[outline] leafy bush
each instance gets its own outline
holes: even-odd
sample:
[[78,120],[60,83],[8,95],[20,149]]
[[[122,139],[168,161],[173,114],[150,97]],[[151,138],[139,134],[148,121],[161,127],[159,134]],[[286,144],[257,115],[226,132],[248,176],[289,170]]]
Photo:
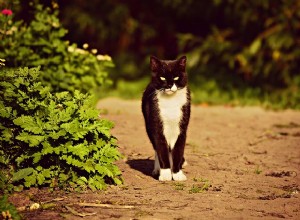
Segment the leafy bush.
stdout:
[[31,4],[34,14],[33,18],[26,22],[19,20],[15,21],[13,15],[0,14],[0,27],[2,27],[0,41],[0,57],[5,58],[7,67],[35,67],[40,66],[42,71],[41,78],[43,84],[48,86],[55,92],[80,90],[82,92],[93,92],[102,85],[110,82],[107,78],[108,72],[108,68],[114,67],[110,56],[97,54],[97,50],[93,49],[89,52],[87,44],[83,45],[85,49],[78,48],[76,44],[72,44],[63,40],[67,32],[61,25],[58,18],[58,8],[52,9],[48,7],[44,7],[40,4]]
[[121,157],[117,149],[116,140],[109,132],[113,125],[110,121],[101,118],[91,103],[91,96],[75,91],[72,95],[68,92],[50,94],[50,88],[44,85],[39,81],[40,71],[36,68],[21,68],[17,70],[0,70],[0,165],[5,166],[7,170],[11,169],[13,173],[8,182],[17,185],[23,183],[25,187],[47,185],[53,187],[60,187],[69,186],[73,188],[79,188],[104,189],[107,183],[118,184],[122,183],[120,169],[113,163]]
[[[292,1],[253,1],[249,2],[243,1],[235,1],[222,0],[214,2],[212,10],[213,20],[219,15],[217,12],[222,13],[223,19],[217,22],[212,26],[209,34],[202,38],[191,33],[178,35],[179,43],[181,52],[186,52],[189,58],[188,64],[190,69],[192,82],[196,85],[203,85],[207,88],[206,82],[213,80],[216,84],[213,89],[218,91],[221,98],[225,92],[231,97],[244,96],[247,98],[255,97],[268,105],[274,105],[284,107],[300,108],[300,76],[299,65],[300,61],[299,36],[299,27],[297,22],[300,18],[300,4],[296,4]],[[209,94],[209,91],[202,89]]]
[[300,51],[299,47],[300,37],[299,31],[300,5],[299,1],[286,0],[268,1],[244,1],[222,0],[207,1],[191,0],[185,1],[179,0],[143,1],[128,1],[92,0],[88,2],[80,0],[63,0],[61,4],[61,19],[65,26],[73,30],[67,37],[77,42],[89,41],[93,46],[98,46],[113,55],[116,66],[113,76],[116,89],[119,90],[119,81],[124,80],[130,83],[149,75],[149,55],[153,54],[166,59],[172,59],[186,53],[188,57],[190,83],[193,87],[195,97],[194,101],[216,103],[220,104],[229,103],[261,103],[275,107],[300,108],[300,71]]
[[0,217],[2,216],[1,220],[2,219],[6,220],[6,219],[10,220],[11,219],[16,220],[20,220],[21,218],[17,211],[16,207],[10,203],[9,203],[7,195],[5,195],[0,197]]

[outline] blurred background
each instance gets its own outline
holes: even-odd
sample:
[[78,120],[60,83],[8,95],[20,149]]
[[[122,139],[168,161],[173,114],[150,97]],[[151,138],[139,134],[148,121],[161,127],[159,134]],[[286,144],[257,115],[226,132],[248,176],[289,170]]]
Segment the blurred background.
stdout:
[[[87,44],[89,48],[95,48],[99,53],[111,56],[115,66],[109,70],[109,75],[113,82],[111,86],[105,88],[105,94],[117,95],[127,98],[140,98],[143,90],[150,79],[149,62],[149,56],[154,55],[163,59],[174,59],[182,55],[187,55],[189,79],[194,103],[240,105],[261,105],[276,108],[300,108],[300,1],[286,0],[254,0],[250,1],[218,0],[207,1],[201,0],[153,0],[149,1],[131,0],[69,0],[57,1],[45,0],[39,2],[48,7],[53,8],[59,11],[58,16],[64,28],[68,29],[65,40],[76,43],[80,46]],[[17,15],[25,21],[31,20],[30,7],[27,1],[21,1],[20,10]]]

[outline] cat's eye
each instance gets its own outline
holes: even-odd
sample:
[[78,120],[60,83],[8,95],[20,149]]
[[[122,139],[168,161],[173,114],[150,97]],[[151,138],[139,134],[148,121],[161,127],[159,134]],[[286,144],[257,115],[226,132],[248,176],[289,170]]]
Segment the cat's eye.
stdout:
[[175,82],[176,81],[179,80],[179,77],[174,77]]
[[161,80],[164,81],[166,80],[164,77],[160,77]]

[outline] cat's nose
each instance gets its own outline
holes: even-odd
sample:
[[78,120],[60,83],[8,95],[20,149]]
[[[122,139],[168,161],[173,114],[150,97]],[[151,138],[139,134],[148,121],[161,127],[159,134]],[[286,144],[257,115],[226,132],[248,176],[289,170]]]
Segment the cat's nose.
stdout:
[[172,87],[171,86],[171,91],[174,92],[178,91],[177,90],[177,87],[174,83]]

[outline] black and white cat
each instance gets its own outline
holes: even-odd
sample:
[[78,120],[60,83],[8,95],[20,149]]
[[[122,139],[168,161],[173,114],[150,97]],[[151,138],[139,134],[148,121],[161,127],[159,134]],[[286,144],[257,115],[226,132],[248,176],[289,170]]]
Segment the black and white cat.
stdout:
[[144,116],[147,133],[155,151],[155,161],[153,175],[158,175],[160,181],[171,181],[169,180],[183,181],[187,179],[182,170],[182,166],[184,162],[184,149],[186,140],[186,136],[190,115],[190,92],[187,84],[186,61],[186,57],[184,56],[177,60],[161,60],[151,55],[150,60],[150,65],[152,73],[152,77],[151,81],[144,92],[142,100],[142,111]]

